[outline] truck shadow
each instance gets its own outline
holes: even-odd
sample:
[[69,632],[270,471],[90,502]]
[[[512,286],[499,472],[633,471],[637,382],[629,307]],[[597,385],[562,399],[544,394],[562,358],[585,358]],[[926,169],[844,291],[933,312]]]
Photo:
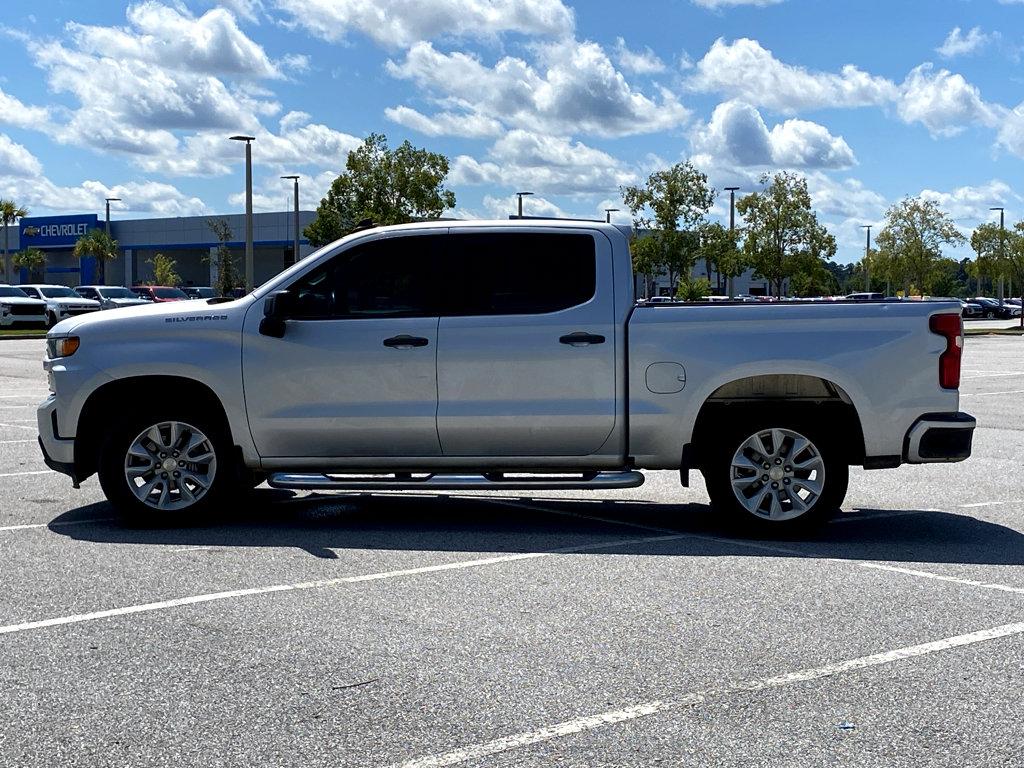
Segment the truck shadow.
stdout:
[[[404,550],[479,553],[517,553],[589,546],[603,541],[616,543],[591,552],[685,556],[825,557],[855,560],[998,565],[1024,565],[1024,533],[965,515],[930,511],[849,510],[808,537],[786,541],[749,540],[725,527],[706,504],[674,505],[622,500],[533,499],[434,495],[316,495],[298,498],[291,493],[259,488],[240,511],[225,511],[199,525],[170,528],[125,527],[112,518],[113,512],[105,501],[66,512],[49,523],[52,532],[76,540],[105,543],[240,548],[293,547],[322,558],[337,558],[347,550]],[[663,539],[675,533],[688,536]]]

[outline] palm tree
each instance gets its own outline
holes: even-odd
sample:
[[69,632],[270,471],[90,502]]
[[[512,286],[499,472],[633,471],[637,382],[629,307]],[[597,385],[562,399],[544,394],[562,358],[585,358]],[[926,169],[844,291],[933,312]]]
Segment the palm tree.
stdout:
[[105,279],[105,265],[107,261],[114,259],[118,256],[118,241],[109,236],[103,229],[95,228],[90,230],[79,238],[74,247],[73,253],[75,257],[94,256],[97,260],[99,271],[99,282],[103,283]]
[[20,206],[10,199],[0,199],[0,224],[2,224],[4,232],[4,270],[5,282],[12,283],[12,275],[9,248],[9,243],[8,226],[15,223],[16,220],[27,216],[29,211],[25,208]]

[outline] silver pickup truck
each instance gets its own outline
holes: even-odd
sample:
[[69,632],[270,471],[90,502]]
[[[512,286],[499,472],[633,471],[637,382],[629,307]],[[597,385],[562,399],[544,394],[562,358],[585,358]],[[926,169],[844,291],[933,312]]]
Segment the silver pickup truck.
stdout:
[[434,222],[360,231],[316,252],[241,299],[149,306],[64,320],[49,332],[46,364],[52,394],[38,409],[39,440],[48,465],[79,482],[97,472],[104,492],[118,510],[137,521],[175,522],[229,502],[260,481],[286,489],[602,489],[640,486],[644,469],[679,469],[685,486],[691,469],[701,470],[714,506],[735,519],[773,532],[819,522],[838,509],[845,496],[849,465],[890,469],[904,463],[961,461],[969,456],[975,420],[957,409],[963,326],[954,303],[894,302],[733,304],[637,306],[627,233],[611,224],[519,221]]

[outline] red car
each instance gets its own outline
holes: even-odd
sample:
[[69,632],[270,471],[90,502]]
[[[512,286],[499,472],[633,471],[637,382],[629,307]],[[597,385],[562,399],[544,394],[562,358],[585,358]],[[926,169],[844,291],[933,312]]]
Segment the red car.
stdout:
[[160,303],[187,300],[189,297],[181,290],[175,287],[159,286],[133,286],[131,290],[142,298],[156,303]]

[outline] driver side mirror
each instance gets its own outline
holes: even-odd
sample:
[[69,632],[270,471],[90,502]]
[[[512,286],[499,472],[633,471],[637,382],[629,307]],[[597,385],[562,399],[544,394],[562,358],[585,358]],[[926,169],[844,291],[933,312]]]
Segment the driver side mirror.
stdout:
[[294,293],[286,289],[271,292],[264,300],[264,318],[260,321],[259,332],[264,335],[279,338],[284,336],[286,328],[285,321],[293,315],[296,305],[296,297]]

